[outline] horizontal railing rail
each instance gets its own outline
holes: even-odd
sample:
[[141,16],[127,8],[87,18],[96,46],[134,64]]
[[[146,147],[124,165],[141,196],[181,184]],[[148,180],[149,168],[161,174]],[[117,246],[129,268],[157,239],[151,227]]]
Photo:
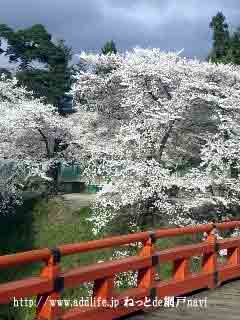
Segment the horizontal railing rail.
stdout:
[[[226,230],[240,227],[240,221],[229,221],[220,223],[173,228],[166,228],[95,240],[72,244],[64,244],[52,249],[48,248],[0,256],[0,268],[8,268],[12,266],[42,261],[44,265],[39,275],[0,284],[0,303],[8,303],[15,299],[36,296],[36,319],[61,320],[66,319],[70,320],[97,319],[102,315],[105,319],[113,319],[144,308],[144,302],[147,298],[152,301],[156,298],[163,298],[167,296],[176,296],[190,293],[197,289],[208,288],[215,288],[224,281],[240,277],[240,237],[217,240],[216,230]],[[63,272],[60,270],[61,256],[80,253],[132,244],[139,243],[139,251],[136,255],[74,268]],[[61,294],[64,289],[76,287],[87,282],[93,282],[92,300],[97,299],[109,302],[117,298],[118,306],[112,307],[104,305],[97,305],[72,307],[68,309],[62,308],[56,303],[51,302],[61,298]],[[198,243],[184,245],[162,250],[157,247],[156,240],[165,237],[171,237],[188,234],[196,234],[198,233],[207,233],[205,240]],[[120,292],[115,288],[114,280],[119,273],[135,271],[137,279],[136,287],[127,289]],[[157,278],[157,267],[166,262],[173,262],[172,277],[164,281]],[[201,269],[197,272],[191,272],[189,262],[192,257],[201,257]],[[219,263],[218,258],[219,250],[227,250],[226,262]],[[139,303],[129,306],[124,305],[125,298],[131,298]]]
[[[59,250],[63,256],[72,254],[81,253],[93,250],[108,248],[116,246],[120,246],[126,244],[130,244],[136,242],[141,242],[147,240],[149,237],[149,232],[140,232],[138,233],[134,233],[127,235],[111,237],[103,239],[98,240],[94,240],[71,244],[66,244],[58,246]],[[28,251],[24,252],[1,256],[0,257],[0,268],[32,262],[42,261],[50,258],[51,254],[51,250],[45,247],[44,249]],[[203,224],[201,225],[192,226],[173,228],[159,229],[155,231],[154,230],[156,239],[167,237],[172,237],[184,234],[193,234],[203,232],[208,232],[212,230],[214,224]],[[229,221],[231,222],[216,223],[215,225],[218,230],[224,230],[232,228],[238,227],[239,221]]]

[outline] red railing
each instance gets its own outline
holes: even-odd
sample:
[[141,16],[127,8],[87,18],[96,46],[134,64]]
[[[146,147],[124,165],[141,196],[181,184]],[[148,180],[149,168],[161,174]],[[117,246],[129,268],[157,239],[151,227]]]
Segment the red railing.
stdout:
[[[240,237],[217,240],[215,230],[225,230],[240,227],[240,221],[227,222],[166,229],[160,229],[153,231],[143,232],[79,243],[62,245],[54,249],[43,249],[7,255],[0,257],[0,268],[4,268],[43,260],[44,264],[39,276],[30,277],[23,279],[0,284],[0,303],[7,303],[14,299],[37,296],[36,305],[36,319],[82,320],[86,319],[90,320],[102,318],[111,319],[119,317],[144,308],[144,302],[147,296],[151,299],[155,297],[160,299],[167,296],[177,296],[189,293],[195,290],[203,288],[213,288],[227,280],[240,277]],[[130,244],[133,243],[142,243],[137,255],[80,267],[63,272],[60,269],[60,260],[62,256]],[[76,287],[85,282],[94,282],[92,300],[110,301],[114,298],[120,304],[115,308],[103,305],[99,306],[82,306],[66,309],[50,302],[61,298],[61,292],[66,288]],[[193,234],[207,232],[206,240],[195,244],[180,246],[164,250],[157,249],[156,240],[163,237],[169,237],[187,234]],[[118,273],[137,270],[137,286],[120,292],[114,288],[114,278]],[[173,262],[172,278],[162,281],[156,279],[156,267],[168,261]],[[194,273],[189,270],[189,259],[193,256],[201,256],[201,270]],[[227,255],[226,262],[220,264],[217,259],[219,250],[227,249]],[[131,306],[123,305],[126,297],[139,302]]]

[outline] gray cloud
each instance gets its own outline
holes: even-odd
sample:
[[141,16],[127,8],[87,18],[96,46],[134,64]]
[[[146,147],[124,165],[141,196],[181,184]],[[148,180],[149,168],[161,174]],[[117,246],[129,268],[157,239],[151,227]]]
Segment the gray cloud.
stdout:
[[64,38],[76,53],[82,50],[98,50],[107,39],[114,39],[119,49],[123,50],[137,46],[148,47],[159,47],[164,50],[178,50],[184,47],[186,56],[206,57],[211,43],[211,34],[208,26],[211,18],[217,11],[222,10],[233,27],[239,23],[240,9],[240,0],[167,0],[76,0],[43,0],[39,1],[27,0],[1,0],[0,23],[5,23],[14,28],[21,28],[30,26],[36,23],[43,23],[55,38]]

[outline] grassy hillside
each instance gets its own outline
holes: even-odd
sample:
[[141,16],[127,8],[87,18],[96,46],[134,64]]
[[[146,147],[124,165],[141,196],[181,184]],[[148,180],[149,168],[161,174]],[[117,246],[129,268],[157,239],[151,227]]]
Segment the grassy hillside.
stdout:
[[[93,239],[90,226],[86,219],[89,214],[89,208],[84,208],[74,211],[64,206],[62,199],[54,199],[49,201],[44,200],[30,201],[13,216],[1,217],[0,230],[0,255],[39,248],[47,247],[51,248],[63,243],[68,243],[82,241],[88,239]],[[41,263],[37,263],[16,268],[10,268],[1,272],[0,281],[4,282],[8,280],[19,279],[29,275],[38,274]],[[89,263],[98,260],[103,259],[103,252],[93,253],[86,254],[75,255],[62,259],[61,266],[63,270],[76,265]],[[27,310],[27,308],[15,309],[11,304],[7,306],[0,306],[0,320],[2,315],[8,315],[11,320],[10,314],[14,316],[14,320],[23,320],[32,319],[31,315],[33,310]],[[84,294],[84,288],[81,288],[81,294]],[[104,256],[108,255],[105,251]]]
[[[38,200],[26,202],[23,208],[19,209],[17,213],[11,216],[1,217],[0,230],[0,255],[39,248],[47,247],[51,248],[64,243],[80,242],[86,240],[94,239],[91,229],[91,224],[86,220],[90,212],[88,207],[78,210],[74,210],[65,206],[63,201],[59,198],[48,200]],[[112,253],[112,249],[108,249],[84,254],[77,254],[62,258],[61,265],[62,270],[76,266],[86,264],[100,260],[108,260]],[[15,268],[9,268],[1,271],[0,280],[2,282],[9,280],[19,279],[27,276],[39,274],[40,263],[33,264]],[[10,305],[0,306],[0,319],[7,317],[6,319],[23,320],[28,320],[33,319],[34,310],[25,307],[19,308],[14,308],[12,302]],[[67,298],[78,298],[87,293],[87,287],[83,285],[72,289],[65,290],[63,295]],[[159,241],[160,247],[167,247],[173,245],[180,240],[164,239]],[[171,265],[161,266],[160,276],[166,278],[169,274]],[[192,240],[189,237],[182,239],[184,243]]]

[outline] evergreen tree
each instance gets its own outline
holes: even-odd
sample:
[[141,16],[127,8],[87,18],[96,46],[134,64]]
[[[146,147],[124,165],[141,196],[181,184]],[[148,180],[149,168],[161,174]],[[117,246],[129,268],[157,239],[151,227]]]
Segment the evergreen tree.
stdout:
[[10,78],[12,77],[11,72],[5,68],[1,67],[0,68],[0,80],[3,75],[4,77],[9,79]]
[[51,36],[41,24],[37,24],[27,29],[13,30],[3,23],[0,27],[0,38],[7,40],[8,45],[6,50],[1,49],[0,53],[4,54],[9,57],[9,62],[20,62],[16,76],[20,84],[26,86],[28,89],[33,91],[36,97],[45,97],[45,102],[58,106],[61,99],[71,86],[71,70],[69,66],[69,62],[71,59],[71,49],[66,46],[62,40],[54,43]]
[[238,28],[232,35],[230,39],[230,43],[226,59],[226,63],[227,62],[231,63],[230,62],[234,64],[240,65],[240,28]]
[[209,59],[214,62],[224,62],[228,53],[229,44],[230,40],[229,34],[228,25],[225,21],[225,16],[220,12],[218,12],[212,19],[210,26],[213,32],[213,47],[211,52],[209,56]]
[[116,46],[113,40],[108,41],[106,42],[101,50],[103,54],[107,55],[108,54],[116,54],[117,52]]

